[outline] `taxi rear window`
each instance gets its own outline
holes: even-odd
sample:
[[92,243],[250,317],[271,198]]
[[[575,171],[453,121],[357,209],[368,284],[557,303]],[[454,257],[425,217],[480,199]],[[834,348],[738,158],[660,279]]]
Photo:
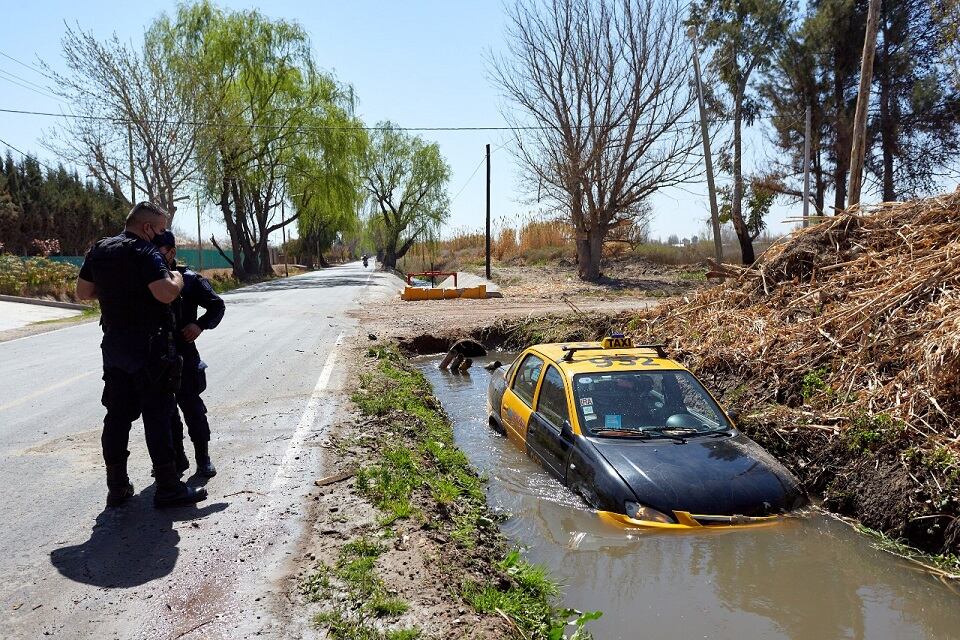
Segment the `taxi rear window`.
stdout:
[[686,371],[627,371],[596,374],[579,374],[574,377],[575,404],[582,429],[587,435],[622,436],[652,434],[658,431],[680,430],[693,433],[713,431],[732,427],[723,413],[696,378]]

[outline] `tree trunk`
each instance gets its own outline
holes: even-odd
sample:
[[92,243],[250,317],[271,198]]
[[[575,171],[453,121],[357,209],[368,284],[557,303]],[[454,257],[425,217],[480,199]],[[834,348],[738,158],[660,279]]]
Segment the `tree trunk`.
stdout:
[[[731,206],[731,217],[741,249],[742,263],[746,265],[752,264],[755,260],[755,256],[749,230],[742,216],[742,204],[744,189],[742,170],[742,115],[739,106],[735,107],[734,122],[734,141],[733,174],[734,182]],[[742,101],[742,97],[737,97],[738,101]]]
[[321,251],[318,255],[318,259],[319,265],[323,268],[327,268],[332,267],[324,257]]
[[834,138],[834,149],[835,165],[833,174],[834,190],[835,194],[834,205],[835,210],[839,211],[845,208],[847,189],[847,175],[850,155],[849,140],[849,129],[846,116],[846,108],[844,92],[844,76],[835,68],[834,73],[834,101],[835,109]]
[[383,270],[391,270],[396,269],[397,257],[395,249],[391,247],[389,247],[383,250],[382,256],[381,258],[378,252],[378,260],[381,264]]
[[601,277],[600,268],[604,233],[596,224],[584,232],[578,231],[576,241],[578,268],[578,276],[584,281],[596,281]]
[[885,203],[896,199],[894,184],[894,153],[897,141],[896,123],[891,112],[891,91],[889,39],[886,29],[888,23],[884,14],[883,23],[884,29],[882,64],[878,65],[876,70],[879,80],[880,132],[883,168],[882,179],[882,198]]

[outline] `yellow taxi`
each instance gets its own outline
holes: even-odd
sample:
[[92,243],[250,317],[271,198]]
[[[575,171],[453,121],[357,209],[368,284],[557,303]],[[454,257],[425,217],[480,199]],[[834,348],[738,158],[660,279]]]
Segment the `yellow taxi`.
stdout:
[[635,345],[629,337],[613,335],[600,342],[537,344],[524,350],[506,370],[494,372],[488,387],[488,411],[491,424],[577,494],[605,520],[625,527],[679,529],[770,524],[781,515],[804,505],[807,499],[796,478],[767,452],[737,429],[734,422],[692,373],[668,357],[662,345]]

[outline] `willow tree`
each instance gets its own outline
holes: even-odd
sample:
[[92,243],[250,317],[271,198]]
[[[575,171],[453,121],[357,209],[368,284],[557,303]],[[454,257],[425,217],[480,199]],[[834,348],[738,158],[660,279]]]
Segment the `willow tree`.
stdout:
[[[298,24],[282,20],[271,20],[256,11],[225,12],[208,2],[180,6],[174,18],[161,17],[153,28],[165,44],[169,63],[192,89],[198,164],[206,192],[219,205],[232,245],[234,274],[245,281],[271,272],[268,236],[299,218],[300,209],[284,220],[278,211],[287,186],[288,173],[298,157],[319,157],[325,166],[343,169],[356,159],[353,142],[360,126],[349,113],[349,91],[329,75],[319,71],[313,61],[308,35]],[[349,156],[342,162],[336,159],[339,154]]]
[[695,95],[688,85],[690,53],[679,3],[674,0],[617,0],[609,3],[589,0],[520,0],[509,14],[508,55],[493,59],[492,79],[514,108],[504,114],[516,127],[518,153],[530,189],[562,211],[575,229],[579,277],[590,281],[599,278],[603,241],[612,229],[627,224],[642,224],[649,212],[648,199],[655,191],[690,180],[699,170],[696,156],[701,144],[695,109]]
[[[360,162],[367,143],[365,132],[358,128],[350,135],[332,135],[331,145],[337,145],[336,152],[315,153],[305,152],[295,156],[287,172],[287,191],[298,225],[298,234],[307,253],[315,247],[317,259],[322,266],[328,266],[322,252],[328,250],[336,239],[357,232],[360,226],[359,211],[363,201],[363,191]],[[330,135],[330,129],[317,129]]]
[[426,144],[420,137],[407,134],[388,122],[380,122],[372,134],[363,165],[363,181],[374,211],[378,259],[384,269],[394,269],[398,260],[404,256],[425,231],[440,224],[447,219],[449,203],[446,187],[450,177],[450,169],[442,157],[437,143]]

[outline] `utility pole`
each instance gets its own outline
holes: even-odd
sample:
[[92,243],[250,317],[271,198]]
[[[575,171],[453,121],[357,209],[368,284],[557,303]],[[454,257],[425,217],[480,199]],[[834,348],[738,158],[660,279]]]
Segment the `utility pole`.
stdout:
[[803,227],[809,226],[809,204],[810,182],[810,156],[812,111],[810,106],[806,106],[805,123],[804,162],[803,166],[804,176],[802,219],[803,217]]
[[712,165],[712,159],[705,104],[703,93],[697,40],[695,31],[692,27],[689,32],[693,45],[693,63],[694,67],[701,128],[704,152],[707,184],[710,203],[711,217],[715,248],[715,257],[718,264],[723,262],[723,251],[720,230],[719,215],[714,177]]
[[[284,258],[285,276],[289,276],[288,265],[288,261],[286,253],[286,245],[287,241],[286,238],[285,215],[285,198],[281,200],[282,235],[283,243],[281,251]],[[319,251],[319,243],[318,245],[318,253]]]
[[130,183],[131,193],[131,204],[134,205],[137,203],[134,169],[133,144],[131,123],[128,119],[127,125],[128,131],[128,144],[129,166]]
[[485,273],[487,281],[491,279],[491,171],[490,144],[486,144],[486,223],[485,254],[486,258],[485,265]]
[[196,195],[197,205],[197,221],[198,243],[198,271],[202,271],[203,267],[203,259],[202,257],[203,253],[201,227],[201,216],[200,195],[199,190]]
[[856,106],[851,154],[848,196],[848,208],[859,204],[862,185],[862,179],[865,151],[865,142],[866,124],[873,70],[880,5],[880,0],[869,0],[865,39],[863,49],[859,89]]

